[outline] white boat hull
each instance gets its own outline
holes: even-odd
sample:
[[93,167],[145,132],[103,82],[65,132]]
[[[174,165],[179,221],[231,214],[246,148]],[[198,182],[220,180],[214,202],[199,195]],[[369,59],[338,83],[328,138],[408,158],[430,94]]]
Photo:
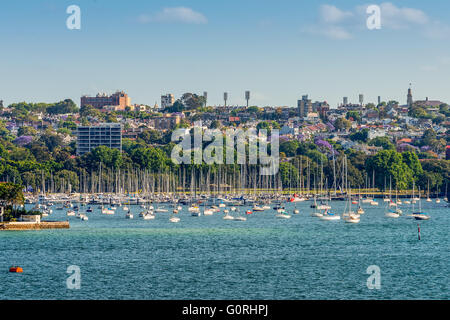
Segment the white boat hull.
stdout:
[[385,214],[386,217],[391,218],[398,218],[401,216],[397,213],[389,212]]
[[290,219],[291,217],[290,215],[284,214],[278,214],[277,213],[276,218],[281,219]]
[[340,218],[342,217],[335,215],[337,216],[333,216],[323,215],[324,216],[320,217],[321,220],[328,221],[334,221],[342,219]]

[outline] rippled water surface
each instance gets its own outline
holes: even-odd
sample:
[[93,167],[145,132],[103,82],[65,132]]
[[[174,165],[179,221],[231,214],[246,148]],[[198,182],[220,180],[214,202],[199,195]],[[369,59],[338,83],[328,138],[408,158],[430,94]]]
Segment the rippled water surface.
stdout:
[[[103,216],[95,205],[95,212],[89,214],[89,222],[70,217],[70,230],[14,231],[0,232],[0,299],[446,299],[450,298],[448,275],[450,271],[449,247],[450,211],[444,204],[423,203],[424,208],[431,216],[431,220],[420,222],[422,241],[417,240],[417,221],[404,216],[397,219],[384,218],[384,204],[380,201],[380,207],[367,207],[359,225],[347,224],[342,221],[322,221],[310,215],[309,201],[299,204],[300,213],[287,220],[276,219],[274,210],[254,213],[244,222],[222,220],[223,213],[216,213],[212,216],[192,217],[185,207],[179,215],[180,223],[169,223],[169,213],[158,213],[155,220],[143,220],[137,216],[142,209],[133,205],[134,220],[125,219],[125,213],[120,207],[114,216]],[[75,264],[81,269],[81,290],[69,290],[66,285],[67,267]],[[377,265],[381,270],[381,290],[367,289],[367,267]],[[56,220],[67,220],[65,211],[56,211],[47,219]],[[11,265],[23,266],[24,274],[14,274],[7,272]],[[335,202],[331,205],[338,214],[344,209],[344,202]],[[293,204],[286,207],[292,213]]]

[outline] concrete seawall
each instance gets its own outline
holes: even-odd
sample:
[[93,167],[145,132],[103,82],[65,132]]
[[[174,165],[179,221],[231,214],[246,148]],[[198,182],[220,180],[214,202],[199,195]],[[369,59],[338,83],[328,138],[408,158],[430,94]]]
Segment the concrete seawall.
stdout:
[[56,229],[70,229],[69,221],[54,222],[48,221],[38,223],[28,222],[8,222],[0,223],[0,231],[18,231],[33,230]]

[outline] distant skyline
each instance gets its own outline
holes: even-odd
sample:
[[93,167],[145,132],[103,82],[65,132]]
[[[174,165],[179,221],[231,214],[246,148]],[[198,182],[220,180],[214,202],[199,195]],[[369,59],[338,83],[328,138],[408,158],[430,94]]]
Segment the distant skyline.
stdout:
[[[333,107],[341,103],[344,96],[349,97],[349,102],[358,103],[358,94],[364,94],[365,103],[376,102],[379,95],[383,101],[394,100],[406,105],[407,90],[411,82],[414,100],[439,100],[450,103],[450,92],[447,81],[450,70],[450,25],[447,15],[450,10],[450,1],[438,1],[400,0],[387,2],[345,1],[309,1],[287,0],[273,1],[243,0],[215,1],[201,0],[179,1],[170,0],[130,1],[83,0],[79,1],[42,0],[29,1],[20,0],[2,4],[0,15],[0,98],[6,106],[15,102],[53,102],[68,98],[72,99],[79,105],[81,95],[122,90],[128,93],[134,103],[153,105],[160,102],[160,95],[172,92],[177,98],[186,92],[201,94],[208,91],[208,105],[223,105],[223,92],[229,92],[228,105],[246,105],[245,90],[251,91],[250,105],[295,106],[298,99],[307,93],[312,101],[327,101]],[[380,5],[382,29],[378,30],[367,30],[365,8],[370,4]],[[81,8],[81,30],[66,29],[67,7],[75,4]]]

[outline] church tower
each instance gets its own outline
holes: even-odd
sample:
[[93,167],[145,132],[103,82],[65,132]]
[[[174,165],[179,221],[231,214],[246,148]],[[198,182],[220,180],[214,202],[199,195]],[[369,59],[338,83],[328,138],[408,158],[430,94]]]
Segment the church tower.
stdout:
[[407,104],[410,109],[413,105],[413,99],[412,94],[411,83],[410,86],[408,90],[407,100]]

